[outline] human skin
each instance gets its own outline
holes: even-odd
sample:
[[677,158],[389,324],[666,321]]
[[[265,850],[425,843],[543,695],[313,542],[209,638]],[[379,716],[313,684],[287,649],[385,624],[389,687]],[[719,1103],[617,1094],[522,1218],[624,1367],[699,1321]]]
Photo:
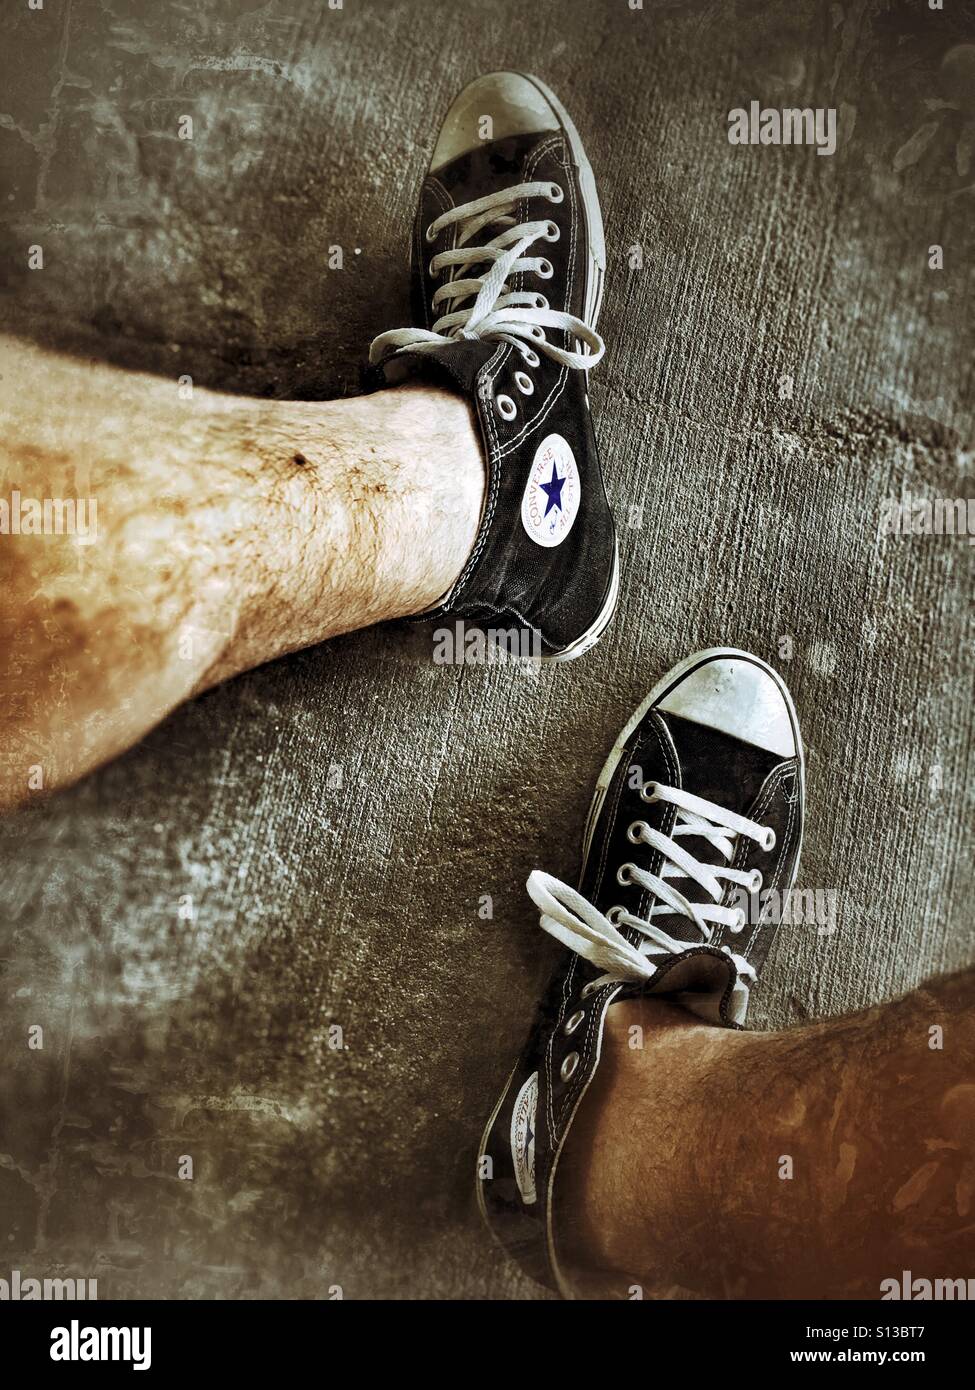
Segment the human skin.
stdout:
[[649,1297],[880,1299],[886,1278],[975,1278],[975,970],[933,981],[906,997],[856,1014],[779,1032],[738,1031],[707,1026],[674,1004],[644,997],[610,1008],[602,1064],[576,1118],[559,1170],[557,1230],[590,1295],[628,1298],[635,1287]]
[[65,786],[130,746],[184,700],[248,668],[344,632],[416,613],[436,603],[458,575],[473,545],[481,510],[485,476],[480,443],[466,400],[433,386],[416,384],[333,402],[269,401],[183,388],[168,380],[51,353],[12,338],[0,338],[0,499],[94,499],[92,535],[14,534],[0,532],[0,808],[16,805],[37,790]]

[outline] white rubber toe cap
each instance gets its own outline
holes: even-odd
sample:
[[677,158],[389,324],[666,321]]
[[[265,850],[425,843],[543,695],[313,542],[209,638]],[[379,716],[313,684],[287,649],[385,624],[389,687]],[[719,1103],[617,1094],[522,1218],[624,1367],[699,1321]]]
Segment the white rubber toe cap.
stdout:
[[[559,118],[541,90],[523,75],[510,72],[497,72],[480,77],[466,87],[456,99],[447,114],[435,148],[431,164],[431,173],[482,144],[485,139],[501,139],[516,135],[560,129]],[[485,136],[482,121],[485,116],[492,118],[490,135]]]
[[697,666],[658,702],[658,709],[710,727],[783,757],[795,757],[797,746],[787,698],[779,682],[768,668],[744,654],[740,656],[713,658]]

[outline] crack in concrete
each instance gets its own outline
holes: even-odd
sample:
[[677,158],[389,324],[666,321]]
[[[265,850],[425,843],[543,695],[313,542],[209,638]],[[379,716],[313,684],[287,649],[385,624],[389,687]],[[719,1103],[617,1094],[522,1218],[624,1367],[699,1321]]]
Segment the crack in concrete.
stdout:
[[73,0],[65,0],[65,10],[58,54],[58,76],[51,95],[51,103],[48,110],[49,120],[43,123],[36,139],[42,143],[34,147],[39,149],[44,146],[38,171],[36,198],[36,206],[39,210],[46,205],[47,199],[46,191],[47,181],[57,148],[57,137],[61,120],[60,100],[62,91],[66,83],[67,58]]
[[13,116],[8,113],[0,113],[0,128],[10,130],[18,135],[32,148],[36,151],[41,152],[41,143],[38,137],[16,121]]

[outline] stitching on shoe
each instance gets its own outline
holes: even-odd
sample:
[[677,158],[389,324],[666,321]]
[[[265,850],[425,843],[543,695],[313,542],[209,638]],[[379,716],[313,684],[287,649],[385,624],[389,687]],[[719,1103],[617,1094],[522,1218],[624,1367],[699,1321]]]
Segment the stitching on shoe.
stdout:
[[[552,1089],[550,1083],[549,1096],[550,1126],[554,1135],[564,1120],[565,1108],[581,1081],[591,1074],[592,1058],[589,1054],[593,1018],[602,1016],[603,1006],[594,1004],[579,1050],[583,1064],[580,1069],[579,1081],[573,1081],[567,1089],[559,1107],[560,1117],[557,1126],[552,1099]],[[606,832],[603,837],[603,842],[597,876],[594,882],[593,896],[597,897],[604,873],[611,834]],[[603,812],[613,809],[607,824],[614,824],[626,778],[625,770],[623,776],[618,779],[612,802],[602,808]],[[556,1031],[552,1031],[547,1050],[547,1074],[551,1079],[551,1057],[554,1050]],[[573,973],[579,960],[579,956],[574,956],[571,963],[569,974]]]
[[[749,808],[752,819],[758,820],[765,812],[780,781],[781,764],[768,774],[753,803]],[[741,868],[751,852],[751,842],[741,838],[731,867]],[[745,956],[763,919],[760,914],[759,922],[752,928],[745,948],[738,953]],[[723,944],[730,933],[727,927],[722,925],[718,935],[713,939],[716,944]],[[788,843],[787,837],[785,842],[779,846],[778,862],[782,863]],[[733,886],[728,884],[722,898],[722,906],[730,897]],[[776,873],[776,882],[778,878],[778,867]]]
[[[550,1128],[553,1134],[557,1134],[560,1126],[564,1121],[564,1109],[580,1083],[591,1074],[592,1057],[588,1055],[591,1041],[592,1021],[604,1013],[604,1006],[595,1002],[579,1049],[583,1063],[580,1069],[579,1081],[573,1081],[567,1089],[559,1107],[560,1118],[557,1125],[553,1103],[552,1084],[552,1059],[557,1031],[561,1023],[561,1014],[555,1029],[551,1032],[546,1050],[546,1073],[549,1083],[547,1096]],[[612,827],[618,814],[619,805],[626,780],[626,770],[617,780],[612,799],[601,808],[601,814],[607,814],[607,825]],[[598,897],[605,871],[611,834],[608,830],[603,836],[598,868],[593,887],[593,898]],[[566,983],[576,968],[580,958],[574,955],[566,976]]]
[[[425,326],[429,332],[433,322],[431,305],[432,294],[427,291],[428,268],[425,262],[424,251],[425,241],[424,228],[418,225],[416,234],[420,253],[418,259],[421,276],[426,278],[422,281],[424,289],[423,299]],[[427,175],[428,186],[441,204],[442,211],[449,210],[454,204],[452,197],[441,181],[432,175]],[[451,242],[449,249],[456,249],[457,225],[450,228]]]
[[[567,986],[569,976],[575,968],[575,960],[573,960],[571,968],[563,981],[563,994],[560,1012],[557,1020],[549,1035],[545,1059],[547,1102],[546,1106],[551,1134],[557,1136],[561,1119],[557,1121],[553,1101],[554,1086],[553,1081],[553,1064],[556,1038],[559,1036],[566,1010],[566,1005],[568,997]],[[559,1107],[560,1113],[564,1108],[565,1096]],[[566,1091],[566,1096],[571,1095],[572,1087]]]
[[[648,714],[647,726],[653,731],[664,758],[671,785],[677,787],[683,786],[678,759],[669,729],[655,709],[651,709]],[[676,822],[677,808],[669,805],[661,821],[661,834],[670,835]],[[653,896],[650,889],[645,889],[639,901],[637,915],[646,918],[648,909],[653,905]],[[651,863],[651,872],[657,872],[662,862],[663,856],[662,851],[657,851]],[[630,929],[631,944],[637,944],[641,935],[635,929]]]
[[[593,887],[593,897],[597,899],[601,891],[611,837],[611,830],[607,829],[603,836],[603,841],[598,870]],[[611,815],[608,820],[608,825],[611,827],[615,820],[619,810],[619,804],[626,778],[625,770],[623,776],[618,781]],[[605,805],[601,810],[605,811],[609,809]]]
[[[780,786],[795,769],[795,765],[784,763],[771,770],[759,792],[751,811],[751,817],[757,820],[766,810]],[[789,813],[786,827],[781,844],[774,875],[770,885],[764,885],[771,893],[777,890],[791,845],[798,798],[792,798],[789,802]],[[757,922],[752,926],[746,942],[738,953],[746,958],[766,920],[766,910],[762,909]],[[732,867],[741,867],[750,852],[748,843],[742,841]],[[720,935],[713,939],[713,944],[722,945],[730,935],[729,928],[722,926]],[[732,884],[728,886],[722,902],[730,895]]]
[[[771,891],[777,891],[787,857],[787,852],[791,848],[793,828],[798,798],[793,798],[788,801],[789,809],[789,814],[781,851],[776,868]],[[783,766],[776,770],[779,774],[775,781],[774,790],[778,790],[779,785],[785,780],[787,769]],[[752,940],[764,923],[764,911],[760,915]],[[768,801],[771,801],[772,789],[770,789]],[[770,782],[775,774],[770,775]]]
[[[581,1064],[577,1075],[568,1086],[560,1104],[560,1123],[564,1122],[566,1108],[579,1088],[592,1075],[593,1057],[589,1055],[594,1031],[598,1032],[605,1010],[603,1005],[594,1008],[589,1016],[584,1036],[578,1048]],[[669,731],[654,709],[648,712],[647,726],[653,733],[661,750],[672,785],[681,785],[680,772]],[[612,833],[608,831],[604,836],[598,875],[594,883],[593,897],[599,897]],[[609,825],[615,823],[627,776],[626,767],[618,781]],[[644,889],[640,898],[636,915],[645,917],[650,898],[650,890]],[[641,936],[634,927],[623,931],[627,940],[634,945]],[[672,824],[676,818],[676,808],[665,816],[663,825]],[[549,1052],[554,1051],[555,1032],[552,1033]],[[638,735],[637,746],[641,741],[643,735]]]
[[594,1038],[594,1033],[598,1033],[605,1009],[594,1007],[589,1014],[584,1037],[578,1048],[580,1055],[580,1067],[567,1089],[560,1106],[560,1125],[565,1124],[567,1117],[565,1113],[581,1085],[587,1083],[592,1074],[594,1058],[591,1054]]

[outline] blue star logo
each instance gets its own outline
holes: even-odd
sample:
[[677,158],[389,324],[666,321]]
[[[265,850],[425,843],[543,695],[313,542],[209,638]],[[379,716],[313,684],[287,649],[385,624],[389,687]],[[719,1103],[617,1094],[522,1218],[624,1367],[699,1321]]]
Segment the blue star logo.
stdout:
[[566,478],[558,476],[556,464],[553,460],[552,476],[548,483],[541,483],[541,489],[547,494],[548,502],[544,515],[545,517],[554,508],[562,509],[561,494]]

